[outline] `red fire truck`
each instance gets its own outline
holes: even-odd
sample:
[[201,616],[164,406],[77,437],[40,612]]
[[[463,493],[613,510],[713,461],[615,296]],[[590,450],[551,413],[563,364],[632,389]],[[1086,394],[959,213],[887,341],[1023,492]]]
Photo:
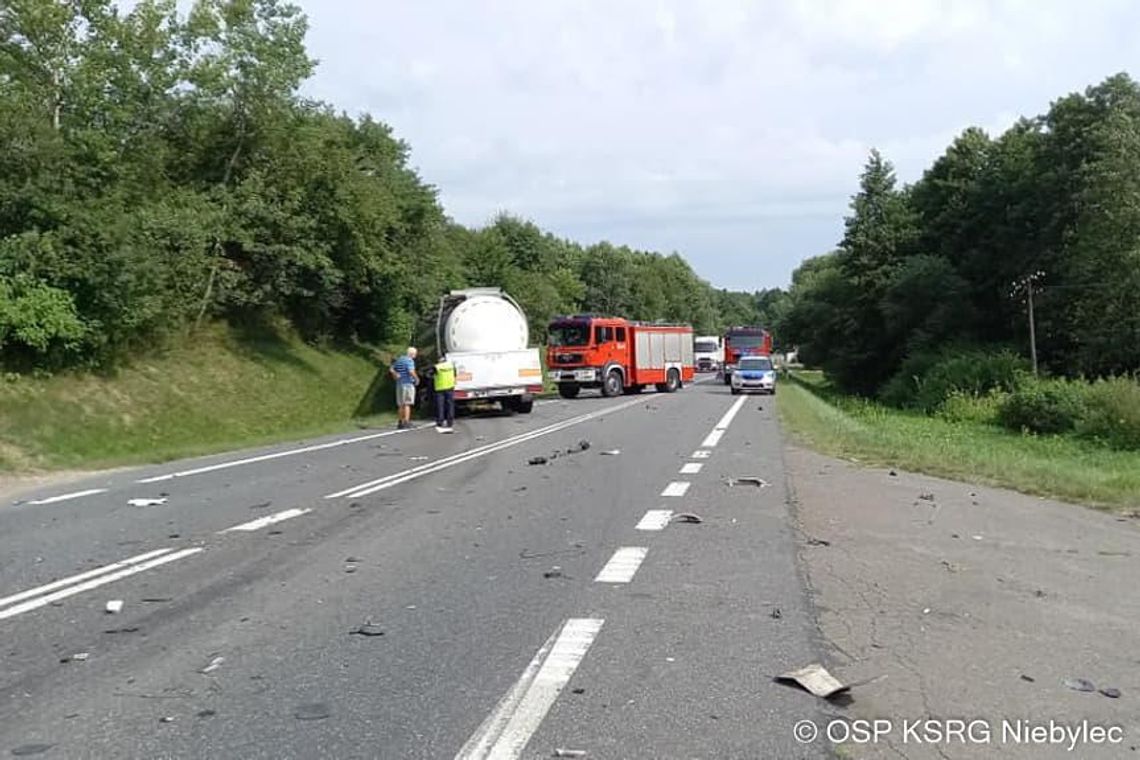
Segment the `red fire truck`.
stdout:
[[548,379],[557,384],[561,397],[574,399],[582,388],[600,388],[604,396],[638,393],[651,383],[661,392],[673,392],[694,378],[693,331],[691,325],[645,323],[593,315],[555,317],[550,325],[547,352]]
[[741,356],[752,355],[770,355],[772,351],[772,338],[769,332],[759,327],[738,327],[730,327],[726,332],[724,339],[724,350],[723,381],[725,385],[730,385],[732,372],[738,363]]

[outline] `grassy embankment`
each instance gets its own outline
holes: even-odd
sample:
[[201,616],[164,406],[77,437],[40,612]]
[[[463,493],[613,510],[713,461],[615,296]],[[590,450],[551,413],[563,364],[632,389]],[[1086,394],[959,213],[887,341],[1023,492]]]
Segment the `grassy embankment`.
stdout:
[[390,391],[377,356],[368,351],[320,350],[291,337],[264,333],[250,335],[217,326],[150,358],[140,359],[110,375],[70,374],[46,378],[18,377],[0,381],[0,472],[95,467],[161,461],[299,437],[342,431],[367,423],[378,424],[389,422]]
[[1097,506],[1121,509],[1140,507],[1140,452],[1115,451],[1089,442],[1058,436],[1034,436],[1012,433],[990,424],[964,421],[958,422],[888,408],[874,403],[842,396],[817,372],[797,371],[782,386],[779,406],[782,423],[796,440],[826,454],[854,459],[868,463],[1009,488],[1027,493]]

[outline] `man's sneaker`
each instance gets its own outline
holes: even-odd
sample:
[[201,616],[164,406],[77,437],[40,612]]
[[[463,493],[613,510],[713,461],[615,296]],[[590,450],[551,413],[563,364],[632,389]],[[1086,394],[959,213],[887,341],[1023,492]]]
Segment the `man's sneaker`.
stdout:
[[455,432],[454,428],[450,426],[446,426],[442,428],[438,428],[442,433],[451,434]]

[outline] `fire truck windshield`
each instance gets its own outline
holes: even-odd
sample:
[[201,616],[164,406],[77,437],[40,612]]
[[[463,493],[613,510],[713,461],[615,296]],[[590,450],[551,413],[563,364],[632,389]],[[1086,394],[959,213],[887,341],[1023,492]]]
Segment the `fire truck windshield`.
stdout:
[[727,342],[734,348],[758,348],[764,346],[764,336],[759,334],[740,334],[730,333],[727,338]]
[[583,346],[589,344],[589,325],[585,323],[562,323],[551,326],[549,331],[548,342],[550,346]]

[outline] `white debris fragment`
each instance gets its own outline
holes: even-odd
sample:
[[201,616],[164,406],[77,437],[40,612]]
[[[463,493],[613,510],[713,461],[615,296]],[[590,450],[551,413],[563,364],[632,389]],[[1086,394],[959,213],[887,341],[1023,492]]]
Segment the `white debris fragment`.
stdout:
[[123,609],[124,603],[122,600],[111,600],[106,603],[105,612],[109,614],[117,614]]
[[599,453],[605,456],[617,456],[621,454],[621,449],[613,449],[611,450],[606,450]]
[[221,656],[215,656],[208,665],[199,672],[203,674],[208,674],[214,671],[224,663],[225,658]]
[[167,502],[167,498],[138,498],[128,500],[128,506],[141,507],[147,507],[163,505]]

